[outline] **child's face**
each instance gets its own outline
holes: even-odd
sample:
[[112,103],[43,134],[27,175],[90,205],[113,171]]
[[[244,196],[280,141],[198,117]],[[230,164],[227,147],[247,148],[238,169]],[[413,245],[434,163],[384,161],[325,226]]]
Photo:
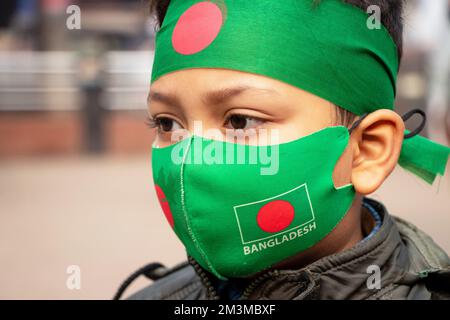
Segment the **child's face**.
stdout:
[[[248,143],[255,144],[265,144],[258,141],[258,130],[265,129],[277,135],[277,143],[292,141],[329,126],[335,125],[335,108],[333,104],[321,98],[295,87],[267,77],[237,71],[222,69],[189,69],[171,73],[161,77],[152,84],[149,99],[149,109],[151,117],[157,120],[159,130],[156,135],[156,143],[162,147],[174,143],[173,133],[183,131],[194,132],[194,122],[200,121],[203,132],[213,128],[216,132],[220,132],[220,136],[215,135],[214,139],[228,140],[225,134],[231,130],[248,130],[253,134],[248,134],[249,138]],[[337,164],[333,177],[336,187],[350,183],[351,178],[352,161],[351,152],[346,150]],[[269,134],[269,142],[273,135]]]
[[[179,137],[188,132],[209,138],[226,140],[232,142],[227,134],[229,130],[240,131],[253,131],[248,142],[252,144],[282,143],[298,139],[327,127],[336,125],[336,107],[330,102],[295,87],[267,77],[236,71],[221,69],[188,69],[167,74],[154,81],[151,87],[149,99],[149,107],[150,115],[158,129],[155,142],[161,148],[179,141]],[[332,176],[335,186],[340,187],[351,183],[357,193],[351,207],[333,231],[312,247],[280,263],[276,267],[285,268],[298,267],[324,256],[349,248],[362,239],[361,224],[361,195],[371,194],[380,186],[396,165],[403,141],[404,125],[402,120],[394,111],[383,109],[371,113],[361,121],[350,137],[348,145],[335,166]],[[277,141],[258,141],[259,136],[265,130],[277,133]],[[206,131],[215,129],[215,134],[212,138]],[[203,134],[196,131],[200,121]],[[332,211],[336,208],[326,208]]]

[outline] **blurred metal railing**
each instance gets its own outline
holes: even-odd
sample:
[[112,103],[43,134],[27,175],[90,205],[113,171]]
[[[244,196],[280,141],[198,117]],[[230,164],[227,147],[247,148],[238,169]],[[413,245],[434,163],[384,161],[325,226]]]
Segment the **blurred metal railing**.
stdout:
[[[81,92],[82,84],[80,80],[79,55],[75,52],[0,52],[0,111],[69,111],[81,109],[83,105]],[[112,51],[105,54],[104,74],[105,78],[103,107],[110,110],[142,110],[146,108],[146,99],[149,87],[153,53],[145,51],[130,52],[122,51]]]

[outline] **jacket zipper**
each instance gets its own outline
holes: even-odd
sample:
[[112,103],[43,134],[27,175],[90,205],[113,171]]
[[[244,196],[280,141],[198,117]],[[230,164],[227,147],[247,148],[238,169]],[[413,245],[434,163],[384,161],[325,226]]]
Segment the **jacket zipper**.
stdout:
[[[194,269],[199,276],[203,284],[207,290],[207,298],[213,300],[219,300],[220,298],[213,286],[207,274],[197,262],[193,258],[189,256],[188,259],[190,263],[194,268]],[[264,273],[252,281],[247,287],[244,291],[239,300],[246,300],[254,291],[259,284],[263,281],[270,277],[278,275],[278,270],[273,270]]]
[[273,270],[264,273],[253,280],[250,284],[244,291],[239,300],[247,300],[261,282],[273,276],[279,275],[277,270]]
[[211,283],[206,273],[201,267],[193,258],[189,256],[188,258],[189,262],[194,268],[195,271],[200,278],[204,286],[206,287],[207,291],[207,299],[214,300],[219,300],[219,296],[214,288]]

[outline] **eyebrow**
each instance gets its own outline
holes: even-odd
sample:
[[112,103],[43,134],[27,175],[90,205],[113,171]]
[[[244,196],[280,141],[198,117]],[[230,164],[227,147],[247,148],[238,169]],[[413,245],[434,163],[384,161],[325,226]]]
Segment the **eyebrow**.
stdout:
[[[206,105],[217,105],[225,103],[230,100],[248,91],[253,91],[279,93],[271,88],[262,88],[247,86],[237,86],[235,87],[225,88],[209,92],[206,93],[202,98],[203,103]],[[178,109],[182,109],[182,105],[178,98],[174,95],[155,91],[151,91],[148,97],[148,102],[160,102]]]
[[181,103],[178,98],[174,95],[170,94],[166,94],[155,91],[151,91],[149,94],[148,99],[148,103],[155,102],[159,102],[178,109],[182,109],[182,107]]

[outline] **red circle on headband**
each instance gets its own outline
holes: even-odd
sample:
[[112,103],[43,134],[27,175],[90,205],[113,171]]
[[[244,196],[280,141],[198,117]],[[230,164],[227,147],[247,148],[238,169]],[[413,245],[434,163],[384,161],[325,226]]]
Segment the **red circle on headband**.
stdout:
[[185,55],[189,55],[197,53],[205,49],[212,43],[219,33],[222,26],[223,20],[222,12],[216,4],[208,1],[200,2],[192,6],[183,13],[179,19],[174,29],[172,36],[172,45],[176,52]]
[[294,219],[295,213],[294,207],[288,201],[282,200],[276,200],[268,203],[261,207],[258,213],[257,217],[257,221],[258,225],[262,230],[266,232],[273,233],[279,232],[287,228],[291,224]]

